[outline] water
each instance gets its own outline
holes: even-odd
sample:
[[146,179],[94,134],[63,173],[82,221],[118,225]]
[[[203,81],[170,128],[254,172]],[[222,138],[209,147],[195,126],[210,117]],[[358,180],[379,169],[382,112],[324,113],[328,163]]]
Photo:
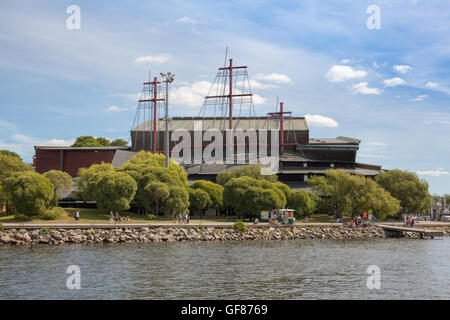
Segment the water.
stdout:
[[[450,299],[450,238],[440,240],[417,240],[391,239],[342,241],[338,240],[309,240],[167,243],[41,246],[29,247],[0,247],[0,299],[394,299]],[[81,270],[81,290],[69,290],[66,286],[68,265],[78,265]],[[381,289],[367,289],[366,282],[368,275],[366,271],[369,265],[378,265],[381,270]]]

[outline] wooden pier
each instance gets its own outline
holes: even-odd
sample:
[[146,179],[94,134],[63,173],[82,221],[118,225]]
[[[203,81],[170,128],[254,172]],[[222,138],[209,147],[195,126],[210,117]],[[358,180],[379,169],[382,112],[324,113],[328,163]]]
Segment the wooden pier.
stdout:
[[386,237],[391,238],[399,238],[404,236],[404,233],[408,233],[409,232],[414,233],[418,233],[422,239],[427,238],[435,239],[433,238],[436,237],[443,237],[444,235],[442,231],[430,230],[416,228],[400,227],[396,226],[379,224],[378,226],[380,226],[384,230]]

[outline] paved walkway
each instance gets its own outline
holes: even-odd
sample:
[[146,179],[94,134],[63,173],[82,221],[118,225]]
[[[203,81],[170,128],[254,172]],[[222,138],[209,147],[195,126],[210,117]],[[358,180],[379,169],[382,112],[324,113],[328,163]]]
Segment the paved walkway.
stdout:
[[[231,227],[235,222],[196,222],[195,220],[188,224],[175,224],[171,222],[134,223],[125,222],[117,224],[107,223],[30,223],[26,222],[22,223],[3,223],[3,227],[6,229],[33,229],[46,228],[69,229],[82,229],[91,228],[106,229],[122,227],[132,228],[153,227],[209,227],[222,228]],[[420,221],[415,223],[415,227],[450,227],[450,222],[430,222]],[[307,226],[330,227],[337,227],[343,225],[340,223],[302,223],[296,222],[294,226],[301,227]],[[257,227],[288,227],[291,225],[284,225],[278,226],[270,225],[267,223],[258,223]],[[403,226],[403,222],[382,222],[386,225]],[[244,223],[248,226],[256,226],[252,223]]]

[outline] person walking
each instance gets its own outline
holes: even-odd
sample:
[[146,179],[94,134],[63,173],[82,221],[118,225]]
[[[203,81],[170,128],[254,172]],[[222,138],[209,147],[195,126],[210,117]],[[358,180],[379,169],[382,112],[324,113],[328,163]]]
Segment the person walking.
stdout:
[[75,214],[75,222],[78,223],[80,219],[80,214],[78,210],[77,210]]
[[190,215],[188,211],[186,214],[186,223],[189,224],[190,220]]
[[116,211],[115,215],[116,217],[116,223],[119,223],[120,221],[120,217],[118,212]]
[[114,221],[114,215],[112,211],[110,211],[110,214],[109,221],[111,225]]

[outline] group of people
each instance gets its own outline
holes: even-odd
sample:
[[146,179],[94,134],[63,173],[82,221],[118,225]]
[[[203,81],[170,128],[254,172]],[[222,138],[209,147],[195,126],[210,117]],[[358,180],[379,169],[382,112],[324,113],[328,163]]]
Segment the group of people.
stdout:
[[375,221],[375,215],[369,214],[364,213],[362,218],[361,215],[356,215],[354,218],[354,224],[357,226],[371,226]]
[[[109,222],[111,223],[115,222],[116,224],[121,222],[122,221],[122,218],[116,210],[115,215],[111,210],[110,213]],[[124,220],[129,221],[130,219],[130,217],[128,216],[124,218],[123,218]]]
[[176,224],[176,223],[183,224],[189,224],[190,220],[190,218],[189,213],[182,213],[176,214],[174,211],[172,218],[173,216],[173,223]]
[[414,227],[415,219],[411,217],[407,216],[405,217],[404,226],[408,227],[412,227],[410,228]]

